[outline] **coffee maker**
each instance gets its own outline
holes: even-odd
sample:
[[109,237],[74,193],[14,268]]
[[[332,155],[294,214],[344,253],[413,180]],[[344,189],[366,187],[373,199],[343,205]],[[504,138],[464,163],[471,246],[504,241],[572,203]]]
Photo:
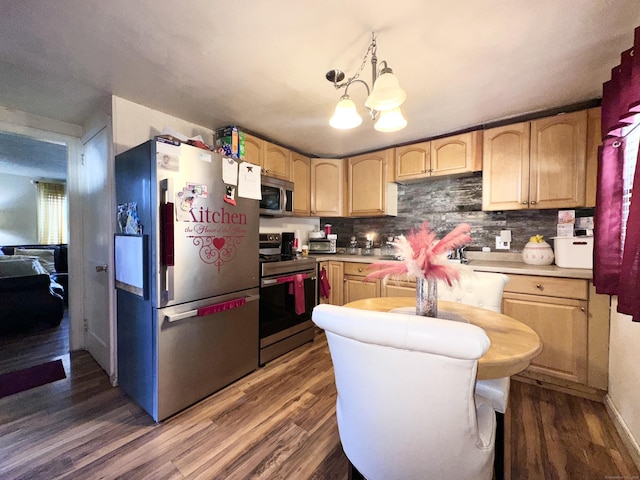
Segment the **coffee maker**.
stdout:
[[294,232],[282,232],[281,237],[282,241],[281,244],[281,255],[289,257],[296,257],[296,249],[294,244],[295,240],[295,236]]

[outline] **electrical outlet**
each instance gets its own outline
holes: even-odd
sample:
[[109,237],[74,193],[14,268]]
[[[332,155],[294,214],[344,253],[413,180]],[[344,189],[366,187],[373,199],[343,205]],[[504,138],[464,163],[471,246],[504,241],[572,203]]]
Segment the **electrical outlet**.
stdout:
[[500,236],[496,236],[496,249],[499,250],[509,250],[510,248],[510,242],[501,241],[503,240]]

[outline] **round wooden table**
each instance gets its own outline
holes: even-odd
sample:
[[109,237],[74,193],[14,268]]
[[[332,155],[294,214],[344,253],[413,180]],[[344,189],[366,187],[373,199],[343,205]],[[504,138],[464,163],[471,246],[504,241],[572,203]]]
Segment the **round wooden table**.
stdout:
[[[527,368],[531,360],[537,356],[542,350],[542,343],[539,337],[530,327],[508,316],[492,311],[458,303],[438,300],[438,309],[456,314],[465,318],[472,324],[480,327],[485,331],[491,342],[489,350],[479,359],[477,379],[491,379],[505,377],[519,373]],[[386,312],[396,308],[415,306],[415,299],[410,297],[381,297],[353,301],[343,306],[350,308]]]

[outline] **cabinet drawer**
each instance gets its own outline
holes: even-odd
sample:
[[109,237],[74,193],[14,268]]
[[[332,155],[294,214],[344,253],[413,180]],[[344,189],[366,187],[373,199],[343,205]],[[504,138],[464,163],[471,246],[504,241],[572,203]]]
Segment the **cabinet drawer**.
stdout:
[[370,268],[370,264],[353,262],[344,262],[344,274],[347,275],[365,276],[379,268],[377,267]]
[[521,275],[509,275],[510,280],[505,287],[505,292],[530,294],[533,295],[541,295],[553,297],[570,298],[585,300],[588,298],[588,280],[537,276]]

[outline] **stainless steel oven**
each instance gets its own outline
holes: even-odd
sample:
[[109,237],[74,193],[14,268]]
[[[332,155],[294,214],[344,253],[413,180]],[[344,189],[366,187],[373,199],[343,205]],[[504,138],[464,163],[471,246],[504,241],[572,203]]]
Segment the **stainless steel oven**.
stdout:
[[[261,366],[305,343],[313,341],[315,328],[311,320],[312,311],[317,301],[316,265],[314,258],[289,256],[280,254],[280,234],[260,235],[261,269],[259,312],[259,337],[260,341],[259,362]],[[273,246],[277,243],[278,247]]]

